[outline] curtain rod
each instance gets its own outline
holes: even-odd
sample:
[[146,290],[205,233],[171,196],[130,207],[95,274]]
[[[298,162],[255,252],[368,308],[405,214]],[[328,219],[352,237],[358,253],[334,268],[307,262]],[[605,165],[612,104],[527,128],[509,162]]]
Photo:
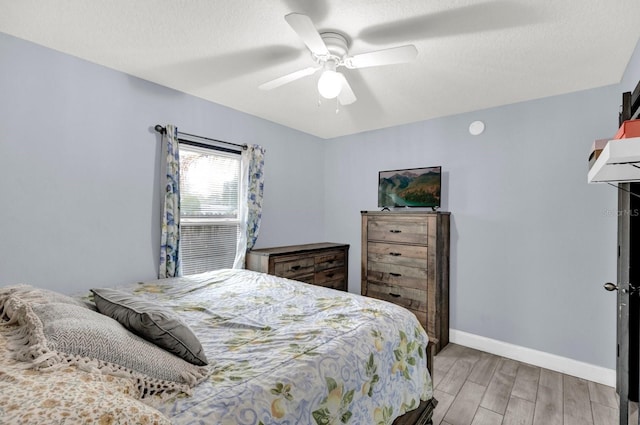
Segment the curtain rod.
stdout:
[[[178,131],[178,135],[181,135],[193,137],[201,139],[218,143],[221,143],[238,147],[244,150],[248,148],[247,144],[238,144],[221,140],[191,134]],[[166,134],[166,128],[158,124],[154,126],[154,130],[162,134]]]

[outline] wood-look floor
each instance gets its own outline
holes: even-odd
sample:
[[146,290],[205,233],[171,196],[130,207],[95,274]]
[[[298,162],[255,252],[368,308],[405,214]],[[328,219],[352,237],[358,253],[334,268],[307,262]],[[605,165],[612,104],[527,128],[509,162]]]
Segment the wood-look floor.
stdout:
[[[571,376],[450,343],[434,358],[434,394],[439,403],[435,410],[433,419],[434,425],[618,425],[618,398],[614,388]],[[632,404],[629,424],[637,424],[637,405]]]

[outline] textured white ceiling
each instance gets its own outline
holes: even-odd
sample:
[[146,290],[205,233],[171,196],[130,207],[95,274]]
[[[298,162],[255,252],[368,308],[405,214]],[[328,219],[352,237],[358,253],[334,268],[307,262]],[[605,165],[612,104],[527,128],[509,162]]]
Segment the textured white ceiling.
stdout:
[[[640,0],[202,0],[55,0],[0,0],[0,31],[323,138],[327,138],[618,83],[640,37]],[[415,44],[419,53],[415,63],[344,71],[359,101],[336,112],[335,100],[318,103],[317,74],[270,91],[258,90],[259,84],[314,64],[307,49],[283,18],[290,11],[309,15],[319,30],[337,29],[351,38],[351,55],[406,44]]]

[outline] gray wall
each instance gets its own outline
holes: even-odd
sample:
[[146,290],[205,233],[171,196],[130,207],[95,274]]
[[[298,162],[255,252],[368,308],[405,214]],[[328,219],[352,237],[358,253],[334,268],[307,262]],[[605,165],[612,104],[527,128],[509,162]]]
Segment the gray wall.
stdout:
[[[593,139],[611,136],[615,132],[621,92],[633,89],[640,75],[640,55],[637,50],[620,85],[613,86],[324,141],[296,131],[2,34],[0,38],[0,166],[7,179],[0,204],[0,286],[22,282],[70,293],[86,288],[150,279],[156,277],[159,212],[158,180],[159,138],[151,129],[156,124],[174,123],[185,131],[231,141],[262,144],[267,150],[264,216],[258,247],[329,240],[351,244],[350,291],[360,292],[360,210],[376,209],[376,172],[385,169],[439,165],[444,166],[444,210],[452,211],[451,300],[451,328],[611,368],[615,358],[615,299],[600,288],[603,282],[615,279],[616,190],[610,186],[586,185],[587,155]],[[479,118],[488,125],[484,134],[474,138],[467,133],[468,123]]]
[[315,137],[184,94],[0,33],[0,167],[5,177],[0,204],[0,285],[26,283],[69,293],[95,286],[120,284],[157,277],[159,230],[159,137],[151,128],[156,124],[173,123],[186,132],[237,142],[259,144],[266,147],[265,198],[259,246],[312,242],[323,239],[323,170],[321,162],[313,160],[322,156],[322,143]]
[[[602,283],[616,280],[616,189],[606,185],[590,185],[586,183],[588,152],[594,139],[612,137],[616,130],[622,91],[632,90],[640,77],[640,54],[637,48],[622,84],[338,138],[325,143],[325,216],[328,240],[343,241],[351,244],[349,291],[360,292],[360,210],[377,210],[377,172],[381,170],[439,165],[443,167],[443,209],[452,213],[451,243],[450,328],[610,368],[615,368],[615,295],[604,292]],[[485,121],[486,131],[476,138],[468,133],[468,124],[475,120]]]

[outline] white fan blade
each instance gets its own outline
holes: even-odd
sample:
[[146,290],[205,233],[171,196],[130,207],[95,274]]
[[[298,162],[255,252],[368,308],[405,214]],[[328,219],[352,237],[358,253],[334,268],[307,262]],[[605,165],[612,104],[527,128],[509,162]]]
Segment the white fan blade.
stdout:
[[265,83],[259,86],[259,89],[264,90],[271,90],[304,77],[311,75],[322,67],[307,67],[309,68],[302,69],[275,79]]
[[295,13],[290,13],[284,17],[287,22],[298,35],[311,52],[318,56],[328,55],[329,52],[325,44],[310,18],[306,15]]
[[338,74],[341,78],[342,82],[342,88],[338,96],[338,100],[341,105],[348,105],[355,102],[357,99],[345,76],[342,73],[338,72]]
[[409,62],[415,59],[418,53],[417,48],[413,45],[402,46],[355,55],[351,57],[345,58],[345,66],[350,69],[360,68]]

